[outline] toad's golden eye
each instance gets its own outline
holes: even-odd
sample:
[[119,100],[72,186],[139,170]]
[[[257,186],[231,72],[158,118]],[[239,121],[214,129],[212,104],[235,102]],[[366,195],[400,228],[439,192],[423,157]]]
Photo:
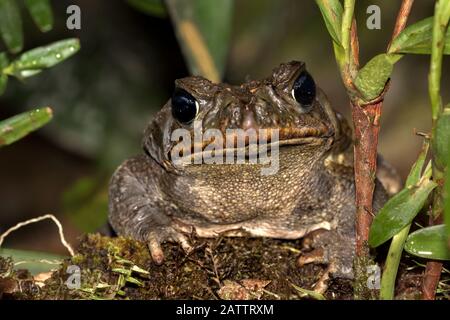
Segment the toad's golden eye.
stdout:
[[315,83],[311,75],[307,71],[303,71],[295,81],[292,90],[292,94],[293,98],[305,108],[309,108],[312,104],[315,98],[316,94],[316,88]]
[[187,124],[194,120],[199,110],[199,105],[195,98],[189,93],[185,90],[180,88],[176,88],[172,96],[171,102],[172,110],[172,116],[180,122],[184,124]]

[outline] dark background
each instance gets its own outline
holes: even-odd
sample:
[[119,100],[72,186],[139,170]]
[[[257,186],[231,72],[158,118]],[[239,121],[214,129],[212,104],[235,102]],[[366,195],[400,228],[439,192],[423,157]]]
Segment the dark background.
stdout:
[[[55,117],[49,125],[13,145],[0,149],[0,233],[18,222],[47,213],[53,213],[61,219],[70,242],[75,243],[78,236],[84,232],[83,221],[100,220],[106,215],[106,184],[111,173],[125,158],[140,152],[141,133],[150,117],[164,105],[171,93],[174,79],[189,75],[169,18],[152,17],[136,10],[121,0],[52,1],[55,17],[55,28],[45,35],[39,32],[28,15],[24,13],[26,50],[71,36],[81,39],[81,51],[69,60],[22,83],[11,80],[6,92],[0,99],[0,120],[23,111],[46,105],[53,106]],[[278,63],[294,60],[305,61],[309,70],[319,85],[327,94],[334,107],[349,117],[348,100],[336,66],[329,36],[314,1],[284,0],[237,0],[235,4],[230,51],[228,57],[225,78],[228,83],[239,84],[248,79],[257,79],[267,76]],[[427,87],[429,56],[409,55],[396,64],[389,92],[386,97],[383,111],[379,151],[405,177],[421,146],[421,139],[413,131],[427,131],[430,127],[430,111]],[[400,1],[379,1],[357,1],[357,13],[362,65],[375,55],[384,51],[390,38]],[[65,253],[59,242],[56,227],[48,222],[43,222],[25,228],[11,235],[5,243],[6,247]],[[367,30],[365,23],[367,16],[366,9],[371,3],[381,6],[382,30]],[[81,31],[66,30],[66,7],[75,3],[81,7]],[[416,1],[408,24],[433,15],[433,1]],[[447,57],[444,61],[442,85],[445,102],[450,100],[449,80],[450,62]],[[0,52],[5,49],[0,43]]]

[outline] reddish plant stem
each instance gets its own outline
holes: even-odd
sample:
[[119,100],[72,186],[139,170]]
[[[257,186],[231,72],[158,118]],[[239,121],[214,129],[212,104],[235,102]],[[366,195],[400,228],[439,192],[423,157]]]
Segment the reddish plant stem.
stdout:
[[[372,201],[375,184],[378,137],[380,125],[379,121],[381,114],[383,100],[388,88],[387,86],[377,100],[367,104],[361,104],[356,101],[352,101],[352,114],[355,131],[354,163],[355,173],[356,203],[356,256],[361,257],[366,256],[368,251],[367,244],[370,227],[372,221],[373,215]],[[414,0],[403,0],[397,17],[390,43],[405,28]],[[359,48],[355,23],[352,27],[351,42],[355,64],[358,64]]]
[[[422,300],[435,300],[435,296],[437,287],[440,280],[443,265],[442,262],[436,261],[430,261],[426,263],[426,267],[423,278],[422,285]],[[439,224],[443,222],[441,214],[435,220],[432,214],[430,214],[429,225]],[[434,201],[436,201],[438,197],[434,197]]]
[[352,114],[355,131],[354,164],[355,170],[356,204],[356,252],[357,256],[363,256],[367,254],[367,242],[373,215],[372,208],[373,193],[375,185],[374,179],[376,174],[376,166],[378,138],[380,125],[379,120],[381,115],[382,101],[362,106],[357,105],[353,105],[352,110]]
[[388,48],[389,48],[392,42],[405,27],[413,4],[415,0],[403,0],[396,19],[396,23],[393,32],[390,43],[389,42]]
[[426,268],[423,279],[422,288],[422,300],[435,300],[435,295],[436,291],[440,278],[442,270],[442,263],[437,261],[431,261],[426,264]]

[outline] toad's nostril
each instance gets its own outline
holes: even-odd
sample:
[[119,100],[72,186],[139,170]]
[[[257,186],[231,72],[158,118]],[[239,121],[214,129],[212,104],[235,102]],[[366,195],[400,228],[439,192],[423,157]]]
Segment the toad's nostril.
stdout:
[[248,110],[244,113],[244,114],[242,122],[242,129],[245,130],[249,129],[253,129],[257,130],[258,128],[258,123],[257,123],[253,112]]

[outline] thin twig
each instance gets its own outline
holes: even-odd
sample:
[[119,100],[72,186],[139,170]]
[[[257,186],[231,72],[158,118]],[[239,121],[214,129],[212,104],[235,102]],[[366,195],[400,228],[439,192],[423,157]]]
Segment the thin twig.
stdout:
[[11,233],[21,228],[21,227],[47,219],[51,219],[57,225],[59,233],[61,243],[64,245],[69,252],[71,256],[74,256],[74,251],[70,245],[66,240],[64,236],[63,229],[63,228],[60,222],[54,215],[50,214],[47,214],[42,216],[24,221],[25,222],[21,222],[10,228],[2,234],[0,236],[0,248],[5,238]]
[[414,2],[414,0],[403,0],[397,16],[395,25],[391,39],[388,46],[388,51],[391,44],[392,42],[400,33],[406,26],[407,21],[411,11],[412,6]]

